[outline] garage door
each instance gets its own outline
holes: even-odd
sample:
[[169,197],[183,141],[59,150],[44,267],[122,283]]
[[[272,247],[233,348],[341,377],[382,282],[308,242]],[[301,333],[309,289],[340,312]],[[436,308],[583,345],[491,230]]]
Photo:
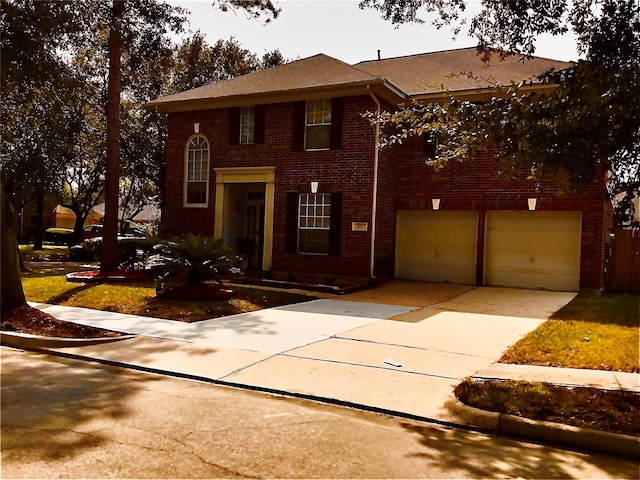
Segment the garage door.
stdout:
[[400,210],[398,214],[397,223],[396,266],[396,277],[404,279],[465,284],[475,284],[477,231],[477,213],[464,211],[442,211]]
[[581,212],[535,212],[491,211],[487,212],[485,252],[485,281],[487,285],[563,291],[575,291],[579,290],[580,265]]

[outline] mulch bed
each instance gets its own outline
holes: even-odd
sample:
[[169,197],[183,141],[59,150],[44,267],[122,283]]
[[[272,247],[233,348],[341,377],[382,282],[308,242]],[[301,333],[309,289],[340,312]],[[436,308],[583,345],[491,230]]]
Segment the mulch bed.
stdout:
[[6,331],[31,334],[45,336],[67,338],[87,338],[120,337],[121,333],[88,326],[81,325],[60,320],[40,310],[27,305],[23,305],[10,310],[0,312],[1,320],[1,330]]
[[456,396],[465,404],[482,409],[532,419],[559,423],[609,432],[640,436],[640,394],[632,392],[613,390],[609,391],[586,387],[570,387],[514,381],[490,381],[480,382],[466,380],[455,389]]

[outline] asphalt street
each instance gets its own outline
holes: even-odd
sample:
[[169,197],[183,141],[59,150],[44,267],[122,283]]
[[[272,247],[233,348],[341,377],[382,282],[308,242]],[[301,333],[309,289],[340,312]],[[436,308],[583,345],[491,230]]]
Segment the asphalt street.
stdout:
[[502,438],[311,402],[179,379],[2,347],[2,478],[420,478],[638,478],[639,463],[620,458],[569,451]]

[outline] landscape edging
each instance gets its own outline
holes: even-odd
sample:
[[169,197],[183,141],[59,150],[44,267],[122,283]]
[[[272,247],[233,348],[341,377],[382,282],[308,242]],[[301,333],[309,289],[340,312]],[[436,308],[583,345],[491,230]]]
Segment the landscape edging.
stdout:
[[80,338],[50,337],[37,335],[17,332],[0,331],[0,343],[3,345],[16,348],[30,349],[37,348],[55,348],[78,347],[119,341],[135,337],[135,335],[123,335],[115,337]]
[[463,403],[458,400],[454,411],[465,425],[472,426],[484,431],[515,438],[537,441],[546,444],[552,444],[584,450],[617,455],[640,460],[640,438],[634,436],[551,422],[532,419],[480,409]]

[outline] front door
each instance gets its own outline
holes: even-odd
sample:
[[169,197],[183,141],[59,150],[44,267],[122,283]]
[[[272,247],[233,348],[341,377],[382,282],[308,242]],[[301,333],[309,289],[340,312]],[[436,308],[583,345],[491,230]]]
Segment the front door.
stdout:
[[264,247],[264,227],[265,205],[265,191],[247,191],[246,216],[246,238],[251,240],[252,247],[248,265],[255,268],[261,267],[262,263]]

